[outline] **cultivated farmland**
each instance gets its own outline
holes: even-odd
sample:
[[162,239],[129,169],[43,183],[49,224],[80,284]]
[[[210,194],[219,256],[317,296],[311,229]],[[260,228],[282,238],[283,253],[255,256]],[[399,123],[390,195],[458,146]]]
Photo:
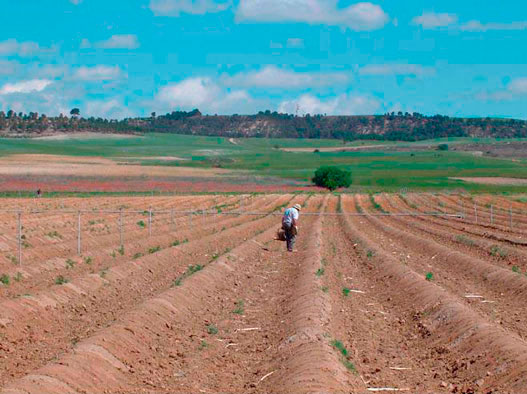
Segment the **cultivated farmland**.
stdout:
[[[527,386],[527,306],[527,204],[523,198],[483,195],[407,193],[403,194],[294,194],[68,198],[58,199],[3,199],[0,225],[0,385],[5,393],[42,392],[345,392],[380,391],[441,392],[520,392]],[[274,240],[283,208],[294,203],[303,204],[297,253],[287,254],[283,244]]]

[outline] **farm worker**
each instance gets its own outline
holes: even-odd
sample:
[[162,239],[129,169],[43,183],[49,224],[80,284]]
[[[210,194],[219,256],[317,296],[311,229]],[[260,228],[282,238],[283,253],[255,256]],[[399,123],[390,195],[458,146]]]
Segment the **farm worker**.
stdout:
[[285,232],[285,234],[287,245],[287,249],[289,252],[293,252],[293,248],[296,240],[296,236],[298,231],[297,225],[301,208],[300,204],[296,204],[292,207],[287,209],[284,213],[282,220],[282,227]]

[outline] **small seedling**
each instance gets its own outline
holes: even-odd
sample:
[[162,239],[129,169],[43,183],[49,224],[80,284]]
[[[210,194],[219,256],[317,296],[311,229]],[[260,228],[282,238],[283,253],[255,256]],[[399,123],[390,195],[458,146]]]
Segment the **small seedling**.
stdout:
[[176,247],[180,245],[180,241],[179,240],[175,240],[172,244],[173,247]]
[[497,245],[493,245],[492,247],[491,245],[490,252],[491,256],[503,258],[506,258],[508,255],[508,251],[502,248]]
[[349,359],[348,351],[347,350],[341,341],[337,340],[333,340],[331,343],[331,346],[338,350],[342,356],[341,360],[345,367],[350,371],[356,374],[357,374],[357,371],[355,366]]
[[342,291],[344,297],[348,297],[350,293],[351,290],[348,288],[343,288]]
[[325,270],[324,268],[320,268],[315,272],[317,273],[315,273],[317,277],[321,277],[323,274],[324,276]]
[[232,312],[239,315],[243,315],[244,311],[244,301],[242,300],[238,300],[236,304],[236,309]]
[[137,225],[142,228],[145,228],[146,226],[144,221],[142,220],[141,220],[137,222]]
[[17,282],[20,282],[23,278],[22,274],[19,272],[17,272],[14,277],[13,279]]
[[101,278],[105,278],[107,274],[108,270],[108,268],[104,269],[99,273],[101,274],[99,274]]
[[517,266],[513,266],[512,269],[513,272],[519,274],[521,274],[520,268]]
[[198,350],[202,350],[208,347],[208,343],[206,341],[202,340],[198,348]]
[[371,250],[368,250],[367,253],[367,258],[373,258],[375,255],[375,251]]
[[116,258],[116,254],[115,251],[111,251],[113,252],[109,255],[113,258]]
[[177,279],[173,281],[172,286],[172,287],[181,286],[183,278],[181,277],[177,278]]
[[325,286],[321,287],[321,290],[325,293],[327,293],[329,291],[329,287],[328,286]]
[[190,265],[187,270],[187,276],[189,276],[197,272],[202,270],[203,268],[203,266],[201,265]]
[[52,231],[47,234],[48,237],[53,238],[57,238],[62,239],[62,236],[56,231]]
[[92,261],[92,257],[88,256],[84,258],[84,263],[90,265],[91,265]]
[[459,235],[454,239],[458,242],[464,244],[468,246],[474,246],[475,244],[475,242],[471,239],[463,235]]
[[125,252],[124,245],[122,245],[118,250],[118,251],[121,256],[124,256]]
[[139,258],[143,256],[144,256],[144,254],[140,252],[136,253],[135,253],[132,258],[134,259],[134,260]]
[[216,335],[218,332],[218,328],[212,324],[208,325],[207,326],[207,332],[212,335]]
[[346,368],[347,369],[355,374],[359,373],[358,372],[354,364],[347,359],[343,359],[342,361],[344,365]]
[[66,261],[66,268],[69,269],[73,269],[76,263],[71,259],[68,258]]
[[342,356],[346,357],[348,356],[348,352],[347,350],[341,341],[337,340],[333,340],[331,343],[332,346],[338,350],[342,355]]
[[432,281],[434,276],[432,272],[427,272],[429,273],[426,273],[425,279],[428,281]]
[[61,275],[59,275],[55,280],[55,284],[58,285],[62,285],[68,283],[69,281],[68,279]]
[[160,246],[156,246],[156,247],[149,248],[148,251],[149,254],[153,254],[161,250],[161,247]]
[[0,281],[3,285],[7,285],[6,286],[10,284],[10,277],[6,274],[2,274],[4,275],[0,276]]

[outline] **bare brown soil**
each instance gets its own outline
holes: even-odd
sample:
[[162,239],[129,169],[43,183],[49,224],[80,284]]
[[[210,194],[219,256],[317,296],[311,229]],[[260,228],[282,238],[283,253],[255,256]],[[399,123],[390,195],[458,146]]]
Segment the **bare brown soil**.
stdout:
[[472,183],[476,183],[492,185],[527,185],[527,179],[516,178],[498,177],[460,177],[458,178],[449,178],[455,180],[459,180]]
[[[29,208],[54,211],[24,215],[24,263],[17,266],[10,257],[17,250],[16,215],[2,217],[0,224],[0,273],[9,276],[9,283],[0,284],[0,384],[4,393],[122,392],[225,392],[254,393],[365,392],[374,388],[414,392],[505,393],[522,392],[527,383],[527,246],[522,243],[526,223],[518,219],[514,228],[506,228],[506,214],[498,211],[495,224],[474,223],[467,217],[381,216],[367,195],[278,195],[138,197],[49,200],[3,200],[4,209]],[[375,202],[386,212],[457,211],[462,204],[459,195],[374,195]],[[147,220],[142,211],[124,217],[124,248],[120,250],[119,215],[94,213],[83,218],[83,256],[76,256],[76,215],[55,211],[64,209],[117,209],[140,210],[151,207],[168,211],[154,215],[152,236],[139,222]],[[273,240],[280,221],[278,210],[295,203],[303,204],[297,253],[286,253],[284,243]],[[473,201],[483,209],[491,202],[505,209],[509,200],[482,195]],[[206,210],[207,215],[170,214],[170,210]],[[255,216],[217,214],[243,210],[263,213]],[[361,216],[305,215],[318,212],[363,214]]]

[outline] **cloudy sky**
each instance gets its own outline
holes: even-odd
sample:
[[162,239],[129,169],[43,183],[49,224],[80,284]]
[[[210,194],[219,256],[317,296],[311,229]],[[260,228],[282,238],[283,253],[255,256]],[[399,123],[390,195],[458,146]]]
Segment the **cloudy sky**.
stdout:
[[345,0],[0,0],[4,12],[0,13],[0,109],[56,115],[77,106],[84,116],[100,116],[118,118],[197,108],[208,114],[245,114],[267,109],[290,113],[365,114],[405,111],[456,116],[499,116],[527,119],[527,4],[521,1],[441,0],[380,0],[372,3]]

